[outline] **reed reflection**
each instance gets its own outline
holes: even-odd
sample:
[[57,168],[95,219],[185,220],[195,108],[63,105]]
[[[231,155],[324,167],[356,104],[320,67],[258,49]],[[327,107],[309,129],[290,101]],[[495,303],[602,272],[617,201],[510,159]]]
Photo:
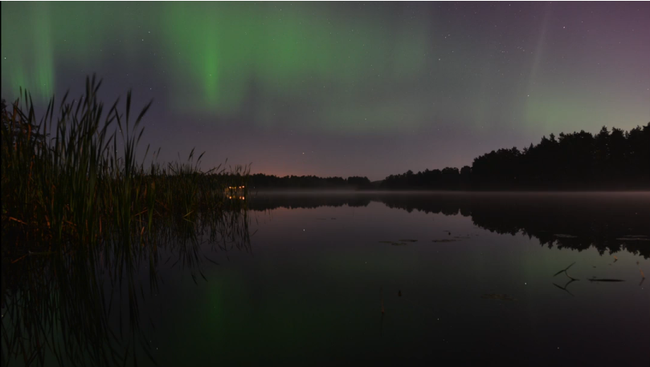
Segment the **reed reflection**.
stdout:
[[[30,253],[19,261],[2,260],[2,366],[14,365],[37,366],[56,364],[64,366],[90,366],[137,365],[139,359],[146,358],[156,363],[152,351],[151,330],[155,330],[155,323],[140,306],[159,293],[160,264],[172,263],[190,273],[195,283],[199,276],[206,279],[202,269],[206,262],[215,262],[216,252],[235,250],[250,251],[249,220],[245,209],[217,211],[201,215],[196,222],[181,221],[158,227],[154,233],[146,238],[147,245],[126,247],[109,240],[91,250],[84,246],[72,253]],[[139,233],[131,233],[131,243],[146,243]]]

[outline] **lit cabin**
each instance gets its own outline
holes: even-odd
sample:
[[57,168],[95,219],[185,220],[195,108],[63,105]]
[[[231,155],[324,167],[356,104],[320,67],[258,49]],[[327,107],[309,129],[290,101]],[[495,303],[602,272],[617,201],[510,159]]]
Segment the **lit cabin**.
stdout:
[[240,200],[244,200],[246,195],[245,194],[245,186],[241,185],[243,186],[229,186],[224,189],[224,194],[226,198],[236,200],[234,199]]

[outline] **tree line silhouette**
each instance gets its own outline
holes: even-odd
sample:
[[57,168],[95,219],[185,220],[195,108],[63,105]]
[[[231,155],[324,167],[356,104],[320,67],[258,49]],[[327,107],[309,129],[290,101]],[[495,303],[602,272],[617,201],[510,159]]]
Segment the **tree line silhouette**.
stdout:
[[460,169],[451,167],[414,173],[410,170],[403,174],[389,175],[380,186],[385,189],[429,189],[458,190],[531,189],[539,190],[554,189],[650,189],[650,122],[643,127],[639,126],[627,132],[617,128],[609,130],[604,126],[596,136],[584,131],[566,134],[561,133],[557,139],[553,133],[549,138],[543,137],[538,145],[531,144],[521,151],[517,148],[496,150],[475,158],[471,167],[466,165]]
[[273,175],[269,175],[261,174],[254,174],[249,176],[248,181],[249,187],[255,189],[259,188],[274,189],[355,189],[366,189],[371,188],[371,181],[366,177],[352,176],[347,178],[337,177],[327,177],[323,178],[315,176],[290,176],[280,177]]
[[401,174],[390,175],[375,185],[366,177],[354,176],[346,178],[339,177],[293,176],[278,177],[274,175],[256,174],[249,176],[249,187],[256,189],[341,189],[364,190],[378,189],[393,190],[581,190],[609,189],[608,190],[650,189],[650,123],[627,131],[620,129],[603,127],[596,135],[583,131],[542,137],[539,143],[520,150],[516,147],[495,150],[475,158],[472,165],[460,168],[452,167],[414,172],[410,170]]

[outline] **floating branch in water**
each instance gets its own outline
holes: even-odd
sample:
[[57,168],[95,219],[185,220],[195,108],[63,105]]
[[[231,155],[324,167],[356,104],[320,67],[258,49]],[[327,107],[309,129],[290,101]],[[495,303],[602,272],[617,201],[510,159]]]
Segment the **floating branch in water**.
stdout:
[[623,241],[650,241],[650,238],[646,238],[643,236],[628,236],[626,237],[616,238],[616,240]]
[[[394,246],[404,246],[407,244],[405,243],[398,242],[392,241],[378,241],[381,243],[385,243],[390,244]],[[399,240],[402,241],[404,240]]]
[[561,270],[554,274],[554,277],[560,274],[561,273],[565,273],[565,275],[569,278],[573,280],[580,280],[575,278],[574,278],[569,275],[567,271],[570,268],[575,264],[575,262],[571,264],[566,268],[562,270]]
[[567,239],[578,238],[578,236],[567,234],[555,234],[554,236],[557,238],[565,238]]
[[401,239],[398,241],[407,242],[417,242],[417,240],[415,239]]
[[593,278],[588,280],[591,282],[622,282],[625,280],[619,279],[615,279],[597,278]]

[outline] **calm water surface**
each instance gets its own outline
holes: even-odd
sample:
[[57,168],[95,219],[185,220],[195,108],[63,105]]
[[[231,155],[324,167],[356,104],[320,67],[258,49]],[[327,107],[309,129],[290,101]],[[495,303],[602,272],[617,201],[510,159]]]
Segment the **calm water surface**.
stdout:
[[[364,365],[415,365],[419,364],[521,366],[650,366],[650,284],[641,275],[650,276],[650,194],[497,194],[259,193],[250,198],[248,214],[250,245],[239,249],[205,244],[198,247],[196,264],[180,261],[172,249],[158,266],[158,286],[151,289],[148,269],[142,269],[135,279],[142,289],[139,304],[140,322],[137,343],[149,343],[152,356],[162,366],[199,365],[308,365],[329,366],[343,362]],[[117,326],[121,321],[113,314],[107,318]],[[137,364],[151,364],[143,354]]]

